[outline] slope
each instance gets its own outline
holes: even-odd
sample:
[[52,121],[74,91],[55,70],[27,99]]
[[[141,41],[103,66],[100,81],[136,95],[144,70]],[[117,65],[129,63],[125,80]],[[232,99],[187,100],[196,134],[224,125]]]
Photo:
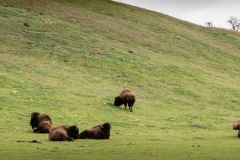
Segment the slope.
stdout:
[[[238,142],[237,133],[232,130],[231,123],[239,117],[237,112],[240,101],[239,87],[240,82],[239,65],[240,36],[238,32],[214,28],[205,28],[158,13],[106,0],[62,0],[58,1],[2,0],[0,4],[0,21],[1,25],[0,36],[0,63],[1,73],[0,77],[1,123],[1,156],[5,159],[38,159],[42,158],[67,159],[125,159],[172,159],[177,156],[181,159],[237,159]],[[112,124],[111,141],[82,141],[78,140],[72,143],[49,143],[46,135],[34,135],[29,125],[30,115],[33,111],[49,114],[53,119],[55,125],[66,124],[77,124],[80,130],[107,121]],[[128,88],[136,94],[137,100],[132,113],[125,111],[123,107],[118,108],[112,105],[114,99],[124,88]],[[42,144],[18,143],[20,141],[30,141],[34,139],[40,140]]]

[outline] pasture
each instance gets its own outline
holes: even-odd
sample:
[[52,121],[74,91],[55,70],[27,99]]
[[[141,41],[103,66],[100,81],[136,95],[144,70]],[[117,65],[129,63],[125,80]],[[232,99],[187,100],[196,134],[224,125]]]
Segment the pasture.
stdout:
[[[237,136],[237,131],[232,129],[232,123],[240,118],[239,112],[240,98],[240,33],[229,30],[202,27],[158,13],[106,0],[40,0],[36,1],[26,0],[17,1],[13,0],[0,0],[0,7],[0,117],[0,156],[2,160],[21,159],[47,159],[70,160],[79,159],[88,160],[107,159],[122,160],[160,159],[169,160],[173,159],[222,160],[237,160],[240,140]],[[71,142],[49,142],[47,134],[34,134],[29,123],[31,112],[38,112],[47,114],[52,118],[54,127],[62,124],[77,125],[80,131],[104,122],[109,122],[112,126],[110,140],[78,140]],[[136,101],[133,107],[133,112],[126,111],[123,106],[117,107],[113,105],[114,98],[124,89],[129,89],[135,93]]]

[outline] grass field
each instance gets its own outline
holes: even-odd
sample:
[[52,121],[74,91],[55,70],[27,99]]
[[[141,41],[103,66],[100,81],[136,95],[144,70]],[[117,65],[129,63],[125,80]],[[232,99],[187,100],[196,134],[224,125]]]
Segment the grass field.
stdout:
[[[206,28],[186,22],[158,13],[106,0],[40,0],[36,1],[28,0],[0,0],[0,105],[0,131],[0,159],[57,159],[61,160],[70,159],[94,160],[99,159],[129,160],[154,159],[160,160],[181,159],[238,160],[238,152],[240,148],[237,131],[232,129],[233,122],[239,119],[240,92],[240,33],[229,30],[216,28]],[[73,142],[48,142],[48,134],[34,134],[29,123],[31,113],[36,111],[50,115],[55,127],[62,124],[77,125],[80,131],[104,122],[110,122],[112,127],[110,140],[77,140]],[[114,97],[119,95],[121,91],[128,88],[136,94],[136,102],[133,108],[133,112],[125,111],[124,106],[118,107],[113,105]],[[32,143],[36,140],[41,143]]]

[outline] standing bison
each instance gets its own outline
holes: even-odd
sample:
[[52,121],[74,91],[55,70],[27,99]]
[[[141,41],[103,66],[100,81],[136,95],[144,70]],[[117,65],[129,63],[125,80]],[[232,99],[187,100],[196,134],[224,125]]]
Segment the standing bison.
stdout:
[[110,135],[110,133],[111,125],[108,123],[103,123],[105,124],[101,124],[96,126],[89,129],[87,129],[83,131],[79,134],[79,139],[109,139]]
[[124,104],[126,110],[126,108],[127,104],[131,113],[132,111],[132,109],[135,102],[135,97],[134,93],[133,93],[129,90],[123,90],[119,96],[117,97],[115,97],[114,105],[119,106],[123,104]]
[[[33,131],[36,133],[49,133],[49,129],[50,130],[52,126],[52,122],[51,118],[47,115],[45,114],[41,114],[37,112],[33,112],[31,115],[30,125],[33,127],[31,128],[35,130]],[[34,129],[35,127],[37,129]]]
[[79,130],[77,126],[71,126],[63,125],[61,126],[57,126],[59,127],[52,128],[49,134],[49,141],[73,141],[74,139],[78,139],[79,135]]

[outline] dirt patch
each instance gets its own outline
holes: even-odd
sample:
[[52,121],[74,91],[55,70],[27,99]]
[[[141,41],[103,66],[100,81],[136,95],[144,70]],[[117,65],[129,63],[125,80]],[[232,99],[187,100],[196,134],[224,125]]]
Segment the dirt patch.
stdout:
[[189,125],[194,128],[207,129],[207,127],[206,126],[198,125],[199,124],[195,124],[193,125]]

